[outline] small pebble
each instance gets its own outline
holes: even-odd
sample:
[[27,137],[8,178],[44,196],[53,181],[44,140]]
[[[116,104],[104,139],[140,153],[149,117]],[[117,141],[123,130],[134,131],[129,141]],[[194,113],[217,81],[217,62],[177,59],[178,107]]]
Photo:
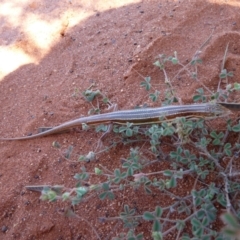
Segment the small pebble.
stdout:
[[4,234],[8,229],[8,227],[6,226],[2,226],[1,230]]

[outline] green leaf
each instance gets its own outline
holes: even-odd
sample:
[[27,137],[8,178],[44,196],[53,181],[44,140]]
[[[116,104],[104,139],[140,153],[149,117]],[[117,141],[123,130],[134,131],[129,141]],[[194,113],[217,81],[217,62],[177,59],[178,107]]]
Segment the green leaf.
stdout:
[[97,132],[107,132],[108,128],[108,126],[103,124],[98,125],[95,129],[96,131]]
[[224,222],[226,224],[233,228],[239,229],[240,226],[237,220],[233,215],[229,213],[224,213],[226,214],[223,214],[222,213],[221,218]]
[[202,188],[204,189],[199,190],[198,194],[199,192],[199,197],[200,195],[203,199],[206,195],[206,189]]
[[89,190],[85,187],[79,187],[75,189],[75,193],[76,192],[78,196],[84,196],[88,191]]
[[202,100],[202,96],[200,95],[194,95],[193,97],[193,101],[196,102],[200,100]]
[[162,63],[158,60],[157,61],[153,63],[153,65],[159,67],[161,70],[164,69],[164,64]]
[[136,240],[136,238],[134,237],[127,237],[127,240]]
[[232,154],[231,147],[232,147],[230,143],[226,143],[224,146],[224,152],[225,152],[227,156],[232,156]]
[[233,72],[231,71],[227,73],[228,78],[229,77],[233,77]]
[[152,236],[153,240],[163,240],[163,237],[162,232],[152,232]]
[[103,192],[99,194],[99,198],[102,200],[104,200],[106,197],[108,193],[109,192]]
[[217,196],[217,202],[219,203],[224,207],[226,207],[227,204],[225,196],[223,193],[219,193]]
[[130,137],[133,136],[133,130],[129,128],[126,130],[126,136]]
[[136,236],[136,240],[142,240],[143,239],[143,235],[144,234],[140,233]]
[[195,79],[197,78],[197,72],[192,72],[191,75],[192,78]]
[[152,230],[153,232],[157,232],[161,231],[161,225],[159,221],[160,220],[156,220],[156,218],[153,223],[153,227]]
[[232,127],[232,131],[236,132],[240,132],[240,123]]
[[182,152],[184,150],[180,147],[178,147],[177,149],[177,153],[179,156]]
[[195,65],[198,63],[201,64],[202,62],[202,60],[200,59],[195,59],[195,56],[193,60],[191,60],[190,64],[194,66]]
[[177,182],[175,177],[172,177],[169,182],[169,188],[173,188],[177,186]]
[[61,148],[61,146],[59,142],[55,141],[52,143],[52,146],[55,148],[59,148],[57,149]]
[[150,85],[151,77],[145,77],[144,79],[145,81],[140,83],[140,86],[143,87],[148,91],[151,89],[151,83]]
[[55,191],[51,190],[50,189],[47,193],[47,197],[50,202],[56,201],[57,199],[57,195]]
[[143,218],[144,220],[151,221],[155,220],[155,217],[153,213],[146,211],[145,213],[144,211]]
[[76,196],[71,199],[71,204],[74,206],[80,203],[82,199],[79,197]]
[[183,240],[190,240],[192,239],[188,236],[184,236],[180,239]]
[[75,176],[73,177],[77,180],[87,180],[89,178],[89,174],[85,172],[82,173],[73,175]]
[[185,222],[181,220],[177,220],[176,226],[179,231],[183,230],[185,226]]
[[234,83],[234,89],[236,90],[240,90],[240,83]]
[[83,160],[87,162],[93,161],[94,160],[96,155],[95,154],[94,152],[90,151],[87,155],[83,156],[82,155],[80,159],[79,157],[79,160]]
[[102,184],[102,188],[104,191],[108,191],[110,188],[109,189],[109,184],[105,182],[105,183]]
[[220,74],[219,75],[220,79],[226,78],[227,76],[227,70],[226,69],[222,69]]
[[121,173],[119,169],[115,169],[114,171],[114,175],[117,177],[121,177]]
[[72,151],[73,151],[73,146],[70,145],[66,151],[64,155],[66,159],[70,159]]
[[218,136],[216,132],[217,131],[212,131],[210,134],[210,136],[214,137],[212,138],[217,138]]
[[70,192],[66,192],[62,194],[62,198],[64,202],[65,201],[68,200],[70,196]]
[[151,194],[152,192],[152,190],[148,187],[145,185],[144,184],[144,189],[146,193],[147,194]]
[[127,172],[128,176],[132,176],[134,173],[134,172],[133,168],[129,167],[127,170]]
[[191,219],[191,222],[193,226],[197,228],[201,226],[201,222],[194,217],[194,218]]
[[155,216],[158,218],[160,218],[163,212],[162,208],[158,206],[156,206],[155,211]]
[[115,195],[112,193],[114,192],[108,191],[107,194],[108,199],[110,200],[114,200],[115,199]]
[[196,91],[201,95],[205,94],[204,93],[204,89],[202,88],[196,89]]
[[201,227],[199,227],[195,229],[194,234],[195,236],[200,237],[198,239],[203,235],[204,229]]
[[96,167],[94,169],[96,175],[101,175],[102,174],[102,170]]
[[197,215],[196,215],[198,219],[202,219],[205,215],[205,213],[204,209],[200,209],[197,213]]
[[200,142],[198,142],[199,145],[205,149],[207,146],[207,145],[212,141],[206,138],[207,137],[202,137],[200,140]]
[[174,57],[171,59],[171,61],[174,65],[178,64],[178,59]]
[[85,91],[84,90],[83,95],[88,102],[94,101],[92,100],[98,95],[102,93],[98,90],[94,91],[89,89]]
[[171,170],[165,170],[163,174],[165,176],[171,177],[173,174]]
[[214,138],[213,144],[216,145],[222,145],[221,139],[224,137],[224,133],[222,132],[221,131],[218,135],[216,132],[217,131],[212,131],[210,134],[210,136]]
[[205,228],[209,223],[208,218],[206,217],[204,217],[202,221],[202,224]]
[[214,139],[212,143],[214,144],[212,145],[221,145],[221,143],[220,139]]
[[[235,239],[233,240],[238,239],[239,239],[239,233],[238,229],[233,228],[235,229],[233,229],[227,228],[223,229],[224,236],[225,235],[229,237],[231,238],[229,239]],[[224,240],[226,239],[225,237]]]
[[160,61],[158,60],[152,64],[160,68],[161,66]]
[[130,211],[130,209],[128,205],[126,203],[124,206],[124,212],[128,214]]
[[150,94],[149,97],[153,102],[156,102],[159,96],[160,92],[156,90],[155,89],[155,93]]

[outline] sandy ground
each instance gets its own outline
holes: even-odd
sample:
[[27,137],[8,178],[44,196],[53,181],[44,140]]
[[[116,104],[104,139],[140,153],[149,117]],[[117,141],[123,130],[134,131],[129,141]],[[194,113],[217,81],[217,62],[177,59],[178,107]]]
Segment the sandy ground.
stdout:
[[[12,137],[21,136],[36,132],[39,126],[53,126],[86,114],[91,107],[77,92],[82,92],[92,85],[108,96],[111,102],[118,104],[119,109],[130,109],[138,105],[148,104],[152,106],[144,90],[140,88],[141,76],[151,76],[153,82],[160,91],[164,81],[163,73],[152,64],[159,53],[170,55],[176,50],[182,63],[186,64],[207,38],[213,33],[211,40],[202,50],[201,55],[204,64],[199,70],[202,82],[211,89],[215,89],[218,83],[218,75],[226,46],[229,42],[228,55],[226,65],[229,71],[233,71],[234,75],[233,82],[240,82],[240,4],[238,0],[180,1],[167,0],[125,1],[110,0],[72,1],[43,0],[33,1],[1,0],[0,7],[0,137]],[[145,195],[142,191],[120,193],[114,201],[100,201],[96,196],[76,207],[76,212],[81,218],[65,218],[62,213],[68,204],[43,202],[39,200],[39,193],[25,191],[25,185],[54,184],[63,184],[68,187],[73,187],[75,183],[73,177],[83,165],[92,172],[95,166],[101,165],[110,170],[121,167],[120,159],[128,156],[129,148],[122,145],[100,156],[97,162],[85,163],[74,163],[64,160],[58,151],[52,147],[52,141],[58,141],[64,149],[70,145],[74,145],[77,154],[88,153],[101,135],[91,131],[50,136],[29,141],[0,142],[0,188],[1,192],[0,217],[0,239],[65,239],[96,239],[96,235],[82,218],[87,220],[97,231],[101,239],[110,239],[124,230],[121,223],[117,221],[98,222],[98,216],[119,216],[124,204],[135,207],[139,214],[147,210],[153,210],[156,205],[167,204],[168,200],[158,192],[154,195]],[[172,82],[184,104],[192,102],[192,96],[198,84],[184,75]],[[151,224],[144,223],[137,228],[137,232],[143,232],[145,239],[150,239]],[[183,195],[192,188],[192,182],[185,181],[178,190]],[[175,239],[174,233],[165,239]],[[175,73],[168,68],[169,77]]]

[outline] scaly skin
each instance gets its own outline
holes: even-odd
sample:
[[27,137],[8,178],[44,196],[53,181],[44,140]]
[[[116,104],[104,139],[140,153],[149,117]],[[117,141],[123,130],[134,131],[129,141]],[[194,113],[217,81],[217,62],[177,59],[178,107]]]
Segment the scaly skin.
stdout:
[[53,134],[60,133],[72,128],[82,126],[82,124],[93,125],[101,124],[103,123],[108,124],[112,123],[124,125],[128,122],[132,123],[136,125],[144,125],[148,124],[159,123],[163,121],[162,119],[167,120],[171,120],[177,117],[198,118],[211,118],[215,117],[224,116],[230,113],[229,109],[233,110],[240,109],[240,105],[235,104],[221,103],[204,103],[202,104],[180,105],[174,105],[156,108],[144,108],[138,109],[117,111],[109,113],[102,114],[84,117],[74,120],[66,122],[55,127],[49,129],[45,131],[34,135],[21,137],[11,138],[0,138],[0,141],[7,141],[26,140],[41,137],[47,136]]

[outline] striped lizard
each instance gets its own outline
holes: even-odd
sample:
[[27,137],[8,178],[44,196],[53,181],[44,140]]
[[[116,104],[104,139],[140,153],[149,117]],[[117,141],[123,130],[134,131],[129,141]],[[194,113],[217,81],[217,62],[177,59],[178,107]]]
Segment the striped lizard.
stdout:
[[4,141],[25,140],[41,137],[47,136],[53,134],[60,133],[71,128],[80,126],[83,124],[92,125],[103,124],[101,123],[109,124],[113,123],[122,125],[128,122],[132,123],[135,125],[144,125],[148,124],[159,123],[163,121],[162,119],[167,120],[171,120],[177,117],[198,118],[210,118],[215,117],[224,116],[230,113],[230,110],[240,110],[240,104],[224,103],[201,103],[203,104],[179,105],[173,105],[155,108],[144,108],[129,110],[116,111],[108,113],[83,117],[73,120],[64,123],[52,128],[47,128],[47,130],[34,135],[12,138],[0,138],[0,141]]

